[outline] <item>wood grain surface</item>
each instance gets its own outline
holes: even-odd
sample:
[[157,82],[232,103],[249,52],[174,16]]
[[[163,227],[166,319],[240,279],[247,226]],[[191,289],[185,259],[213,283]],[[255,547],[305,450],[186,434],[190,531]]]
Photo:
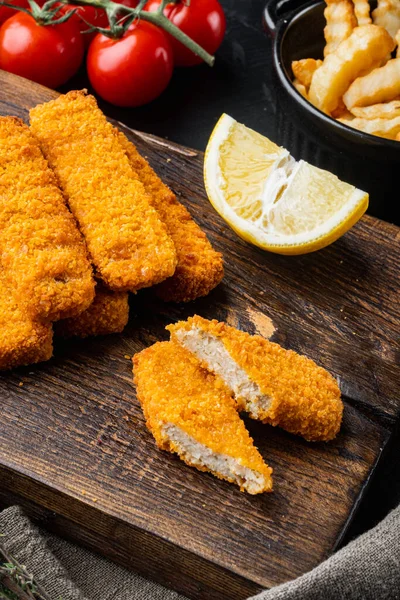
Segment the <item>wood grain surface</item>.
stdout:
[[[334,245],[316,253],[299,257],[284,257],[262,252],[239,239],[210,207],[205,195],[202,176],[203,154],[147,135],[132,132],[121,126],[207,233],[215,247],[224,253],[226,273],[223,283],[207,297],[186,305],[163,304],[148,290],[131,297],[131,318],[123,335],[56,343],[54,359],[45,364],[18,369],[0,376],[0,502],[5,506],[17,501],[43,525],[195,599],[239,599],[288,580],[312,568],[336,548],[400,413],[399,330],[400,229],[367,216]],[[261,453],[275,471],[275,493],[253,497],[240,492],[236,487],[188,467],[173,456],[158,451],[146,427],[133,389],[130,356],[160,339],[168,339],[164,328],[168,323],[195,314],[226,321],[246,331],[262,333],[266,315],[271,318],[276,329],[272,339],[285,347],[308,355],[337,376],[345,401],[344,423],[337,440],[327,444],[311,444],[272,427],[245,421]],[[20,78],[0,72],[0,114],[18,115],[27,120],[29,108],[57,94]]]

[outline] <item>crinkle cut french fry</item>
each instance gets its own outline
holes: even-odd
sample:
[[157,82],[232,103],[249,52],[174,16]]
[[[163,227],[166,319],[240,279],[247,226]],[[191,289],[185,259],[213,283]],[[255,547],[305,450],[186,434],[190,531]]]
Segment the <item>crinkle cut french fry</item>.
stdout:
[[400,29],[399,29],[396,34],[395,37],[395,41],[397,45],[396,57],[399,58],[400,56]]
[[391,119],[400,116],[400,100],[394,100],[387,103],[376,104],[364,107],[352,107],[351,113],[356,117],[370,120],[379,118],[384,119]]
[[389,102],[396,99],[400,94],[400,58],[389,60],[384,66],[375,69],[366,75],[358,78],[352,83],[344,94],[343,99],[348,109],[352,111],[353,107],[364,106]]
[[293,83],[293,85],[296,89],[304,98],[308,99],[308,95],[306,87],[302,84],[296,79],[294,79],[292,83]]
[[72,91],[49,102],[35,107],[30,111],[31,127],[39,142],[67,197],[70,209],[74,215],[85,238],[97,275],[114,291],[134,291],[157,284],[173,274],[177,263],[175,247],[157,213],[150,203],[142,184],[135,177],[113,127],[98,107],[94,97],[78,91]]
[[292,61],[292,69],[295,79],[306,88],[306,92],[309,89],[314,73],[322,64],[322,60],[318,60],[311,58]]
[[[314,73],[309,92],[309,99],[319,109],[329,114],[337,108],[343,95],[355,79],[361,74],[369,71],[380,65],[385,58],[394,48],[394,42],[385,29],[372,25],[366,25],[354,29],[350,36],[340,44],[336,51],[326,57],[322,66]],[[350,106],[345,101],[346,107]]]
[[392,37],[393,39],[400,28],[400,0],[378,0],[377,8],[372,12],[373,22],[377,25],[385,28]]
[[347,39],[357,25],[357,20],[355,16],[353,3],[349,0],[326,0],[327,5],[324,11],[324,15],[327,23],[324,32],[326,43],[324,50],[325,57],[335,51],[341,42]]
[[342,99],[340,99],[339,103],[335,110],[333,111],[332,112],[332,117],[336,119],[340,117],[344,117],[347,115],[350,119],[352,116],[347,109]]
[[89,306],[94,296],[94,283],[85,243],[67,206],[53,174],[42,154],[38,143],[26,125],[19,119],[12,117],[0,117],[0,253],[2,265],[13,280],[19,296],[25,303],[27,311],[35,318],[41,318],[52,321],[81,312]]
[[357,21],[358,26],[366,25],[372,23],[372,20],[370,14],[370,6],[368,0],[353,0],[354,4],[354,8],[355,14]]
[[349,121],[345,119],[340,119],[338,120],[344,124],[369,134],[389,139],[396,139],[396,137],[400,131],[400,117],[396,117],[392,119],[369,119],[355,118]]

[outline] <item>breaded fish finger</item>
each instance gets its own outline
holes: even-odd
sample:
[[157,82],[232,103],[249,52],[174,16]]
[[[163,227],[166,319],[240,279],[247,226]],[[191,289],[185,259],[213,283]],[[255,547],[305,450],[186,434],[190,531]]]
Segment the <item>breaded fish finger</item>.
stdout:
[[237,412],[232,397],[222,382],[200,367],[199,362],[186,350],[179,345],[172,342],[159,342],[134,356],[134,380],[136,385],[138,398],[142,406],[148,427],[154,437],[159,448],[178,454],[184,462],[202,471],[209,471],[220,478],[238,484],[243,491],[256,494],[272,490],[272,469],[265,464]]
[[52,328],[50,324],[43,324],[38,321],[33,321],[23,308],[19,306],[16,299],[17,295],[14,286],[10,284],[2,269],[0,267],[0,371],[9,369],[19,366],[49,360],[52,355]]
[[122,332],[128,321],[129,315],[128,292],[112,292],[99,283],[96,287],[96,292],[94,300],[90,307],[76,317],[62,320],[57,322],[54,326],[55,335],[60,336],[65,338],[76,337],[84,338],[90,336],[96,336]]
[[40,317],[47,320],[53,320],[77,314],[88,307],[94,296],[94,281],[84,241],[58,187],[54,176],[29,129],[21,120],[13,117],[0,117],[0,250],[1,262],[9,277],[13,279],[20,298],[33,318]]
[[147,162],[122,132],[118,132],[120,142],[128,157],[133,170],[150,196],[150,200],[164,224],[175,245],[178,263],[174,275],[158,285],[156,291],[157,295],[166,301],[181,302],[187,302],[208,294],[221,280],[223,276],[223,262],[222,255],[213,249],[205,234],[191,217],[186,208],[178,202],[175,195],[161,180]]
[[174,245],[156,211],[150,205],[142,184],[135,178],[126,155],[121,147],[114,129],[97,106],[96,100],[82,92],[73,91],[54,100],[36,107],[30,111],[31,127],[39,142],[65,193],[71,210],[77,220],[86,241],[97,275],[114,291],[134,291],[159,283],[174,273],[177,261]]
[[239,410],[247,411],[250,417],[283,428],[292,433],[302,435],[307,441],[325,441],[335,438],[341,425],[343,408],[338,385],[332,376],[325,370],[306,357],[285,349],[257,335],[253,336],[215,320],[209,321],[196,315],[183,322],[167,326],[173,340],[180,343],[200,360],[203,366],[220,377],[231,391],[237,401]]

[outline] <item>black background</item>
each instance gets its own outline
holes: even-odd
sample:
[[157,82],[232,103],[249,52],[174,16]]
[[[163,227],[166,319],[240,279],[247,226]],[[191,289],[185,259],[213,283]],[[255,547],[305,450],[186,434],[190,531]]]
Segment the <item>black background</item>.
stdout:
[[[274,89],[271,59],[270,41],[263,32],[262,19],[264,0],[221,0],[227,16],[227,35],[217,55],[216,65],[212,68],[203,65],[190,69],[176,70],[168,89],[155,101],[149,105],[135,109],[123,109],[114,107],[99,100],[100,105],[106,114],[133,128],[160,136],[197,149],[204,150],[209,136],[218,118],[224,112],[271,138],[276,140],[277,114],[279,107]],[[400,502],[400,431],[397,431],[390,444],[349,530],[345,542],[374,525]],[[61,91],[86,87],[91,90],[83,68]]]

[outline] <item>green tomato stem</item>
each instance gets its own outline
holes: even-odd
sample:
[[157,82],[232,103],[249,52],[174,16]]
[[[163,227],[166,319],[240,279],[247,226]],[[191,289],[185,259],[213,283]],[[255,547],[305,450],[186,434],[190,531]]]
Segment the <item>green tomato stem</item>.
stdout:
[[[137,8],[132,8],[118,3],[111,0],[64,0],[64,3],[76,5],[93,6],[107,11],[107,14],[131,14],[162,28],[204,61],[208,66],[214,66],[215,58],[207,52],[198,44],[177,27],[161,12],[150,12],[142,10],[141,6],[143,3],[141,2]],[[161,2],[163,7],[168,2]]]

